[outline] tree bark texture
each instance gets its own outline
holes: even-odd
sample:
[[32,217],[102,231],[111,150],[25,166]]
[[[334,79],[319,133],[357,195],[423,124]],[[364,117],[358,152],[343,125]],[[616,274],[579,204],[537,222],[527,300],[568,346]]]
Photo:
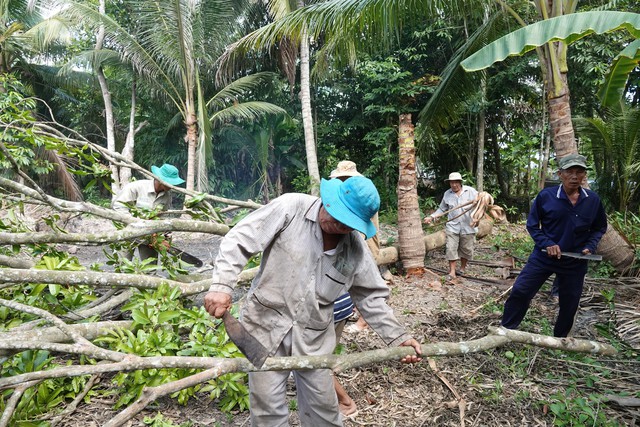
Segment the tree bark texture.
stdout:
[[[111,96],[102,66],[98,66],[95,70],[101,90],[103,100],[105,108],[105,122],[107,141],[107,148],[109,151],[116,152],[115,141],[115,124],[113,112],[113,106]],[[110,165],[112,181],[111,185],[113,189],[112,200],[114,200],[120,190],[121,184],[119,179],[118,168],[115,164],[111,163]],[[96,50],[101,50],[102,48],[105,35],[105,30],[102,24],[96,37]],[[105,15],[105,0],[99,0],[99,13]]]
[[187,115],[185,122],[187,132],[186,135],[186,140],[188,152],[187,166],[186,189],[189,191],[194,191],[195,185],[195,180],[196,172],[195,168],[196,164],[196,154],[198,135],[198,130],[197,117],[194,111]]
[[397,190],[398,200],[398,217],[399,253],[404,269],[409,272],[414,269],[424,268],[425,247],[423,241],[422,225],[418,200],[414,132],[414,126],[411,120],[411,114],[400,114],[399,119],[399,177]]

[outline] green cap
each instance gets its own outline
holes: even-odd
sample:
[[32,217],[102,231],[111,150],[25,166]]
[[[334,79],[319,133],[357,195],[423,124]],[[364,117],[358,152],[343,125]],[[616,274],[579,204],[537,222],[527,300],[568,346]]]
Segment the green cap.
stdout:
[[558,160],[559,170],[565,170],[575,166],[585,168],[583,169],[588,169],[586,162],[586,157],[576,153],[571,153],[559,159]]

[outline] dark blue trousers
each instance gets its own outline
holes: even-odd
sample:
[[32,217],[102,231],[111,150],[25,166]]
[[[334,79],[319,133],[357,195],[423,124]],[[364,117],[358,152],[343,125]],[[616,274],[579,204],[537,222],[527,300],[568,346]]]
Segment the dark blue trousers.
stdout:
[[510,295],[504,304],[504,312],[501,325],[509,329],[517,329],[529,308],[530,302],[550,275],[555,273],[558,286],[559,310],[554,329],[554,337],[566,337],[572,329],[576,312],[578,308],[587,269],[587,261],[574,259],[563,258],[559,260],[550,258],[545,255],[532,254],[514,284]]

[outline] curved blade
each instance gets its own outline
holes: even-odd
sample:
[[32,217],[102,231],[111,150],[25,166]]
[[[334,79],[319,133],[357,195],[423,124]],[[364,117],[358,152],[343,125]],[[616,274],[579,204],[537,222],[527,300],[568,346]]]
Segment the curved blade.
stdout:
[[[561,251],[561,256],[564,256],[579,259],[584,259],[596,261],[602,261],[602,258],[603,259],[601,255],[593,254],[585,254],[573,252],[569,252]],[[542,249],[541,251],[547,253],[546,249]]]
[[246,330],[244,326],[227,310],[222,317],[228,335],[237,347],[256,368],[261,368],[268,356],[268,352],[266,348]]

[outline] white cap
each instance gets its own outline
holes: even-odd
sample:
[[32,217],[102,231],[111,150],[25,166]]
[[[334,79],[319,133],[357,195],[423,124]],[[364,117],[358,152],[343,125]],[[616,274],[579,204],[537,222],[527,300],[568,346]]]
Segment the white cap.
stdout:
[[340,161],[337,166],[330,174],[330,178],[362,176],[356,169],[356,164],[351,161],[346,160],[344,161]]

